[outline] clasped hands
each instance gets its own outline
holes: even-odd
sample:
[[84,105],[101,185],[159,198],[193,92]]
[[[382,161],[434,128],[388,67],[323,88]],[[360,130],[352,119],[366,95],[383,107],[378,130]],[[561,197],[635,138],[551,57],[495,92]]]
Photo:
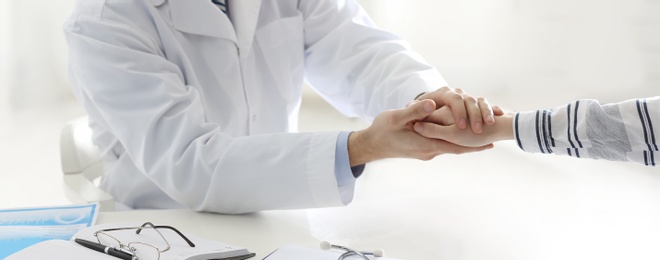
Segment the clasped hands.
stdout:
[[348,143],[349,155],[351,166],[363,164],[379,159],[392,158],[414,158],[422,160],[430,160],[441,154],[458,154],[482,151],[493,147],[493,142],[512,138],[511,115],[505,115],[502,109],[496,106],[492,106],[483,98],[476,98],[466,93],[462,90],[444,87],[435,91],[423,94],[404,108],[385,111],[377,116],[368,128],[352,133]]
[[[472,114],[473,123],[467,127],[456,122],[457,113],[449,106],[442,106],[422,120],[413,123],[413,129],[419,134],[427,138],[440,139],[462,146],[475,147],[479,147],[499,141],[513,139],[513,127],[512,123],[513,117],[512,113],[507,114],[498,106],[490,106],[486,100],[482,98],[478,98],[478,104],[483,114]],[[466,95],[461,89],[456,89],[455,92]],[[483,117],[484,125],[479,122],[479,117]],[[465,102],[466,106],[470,102]]]

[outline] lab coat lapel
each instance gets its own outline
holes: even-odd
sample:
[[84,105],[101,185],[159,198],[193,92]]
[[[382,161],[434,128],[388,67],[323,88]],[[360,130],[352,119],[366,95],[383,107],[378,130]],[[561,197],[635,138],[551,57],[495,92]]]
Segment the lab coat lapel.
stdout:
[[237,40],[240,55],[243,57],[248,53],[254,38],[260,11],[261,0],[229,0],[229,13],[237,35]]
[[[170,7],[171,21],[174,28],[183,32],[214,37],[222,37],[237,42],[236,38],[236,34],[232,25],[227,16],[222,13],[222,11],[209,0],[168,0]],[[163,0],[154,0],[155,3]]]

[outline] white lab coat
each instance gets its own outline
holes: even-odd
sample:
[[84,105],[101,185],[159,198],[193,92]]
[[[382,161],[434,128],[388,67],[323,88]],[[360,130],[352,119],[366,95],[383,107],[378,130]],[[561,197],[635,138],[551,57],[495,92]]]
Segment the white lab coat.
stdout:
[[352,193],[352,186],[340,192],[334,173],[335,149],[338,132],[295,133],[304,77],[319,93],[344,114],[371,119],[383,110],[402,107],[420,93],[446,85],[439,73],[409,50],[406,44],[394,35],[375,29],[364,12],[354,1],[306,0],[235,0],[230,2],[231,21],[209,0],[78,0],[74,10],[64,27],[70,53],[71,78],[74,92],[88,112],[94,133],[94,140],[101,149],[107,170],[101,184],[117,201],[133,208],[163,208],[186,207],[201,211],[239,213],[263,210],[336,206],[343,205],[339,192]]

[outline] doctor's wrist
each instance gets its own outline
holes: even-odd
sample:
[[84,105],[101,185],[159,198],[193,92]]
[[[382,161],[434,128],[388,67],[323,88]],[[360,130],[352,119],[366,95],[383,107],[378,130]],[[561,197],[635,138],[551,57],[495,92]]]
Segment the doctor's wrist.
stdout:
[[380,159],[384,159],[378,156],[378,151],[374,150],[369,140],[367,129],[363,129],[365,130],[356,131],[351,134],[348,139],[348,149],[350,166],[353,167],[359,166]]

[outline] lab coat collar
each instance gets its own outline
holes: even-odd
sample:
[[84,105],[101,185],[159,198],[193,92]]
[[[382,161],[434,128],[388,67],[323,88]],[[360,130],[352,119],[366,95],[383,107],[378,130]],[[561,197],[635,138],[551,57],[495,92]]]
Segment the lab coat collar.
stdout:
[[259,17],[260,9],[262,0],[230,0],[229,5],[229,13],[237,35],[238,41],[237,41],[239,49],[243,53],[250,49],[255,33]]
[[238,44],[239,50],[244,53],[251,48],[259,17],[260,8],[262,0],[231,0],[229,4],[229,13],[231,17],[231,22],[226,15],[219,15],[221,11],[209,0],[151,0],[152,4],[157,7],[163,4],[167,1],[170,5],[171,22],[176,29],[184,32],[209,36],[226,38],[231,40]]
[[[183,32],[208,36],[225,38],[237,42],[236,34],[232,25],[227,16],[221,13],[223,12],[209,0],[151,0],[154,6],[162,5],[164,2],[168,2],[170,11],[171,23],[175,29]],[[237,2],[244,0],[234,0]]]

